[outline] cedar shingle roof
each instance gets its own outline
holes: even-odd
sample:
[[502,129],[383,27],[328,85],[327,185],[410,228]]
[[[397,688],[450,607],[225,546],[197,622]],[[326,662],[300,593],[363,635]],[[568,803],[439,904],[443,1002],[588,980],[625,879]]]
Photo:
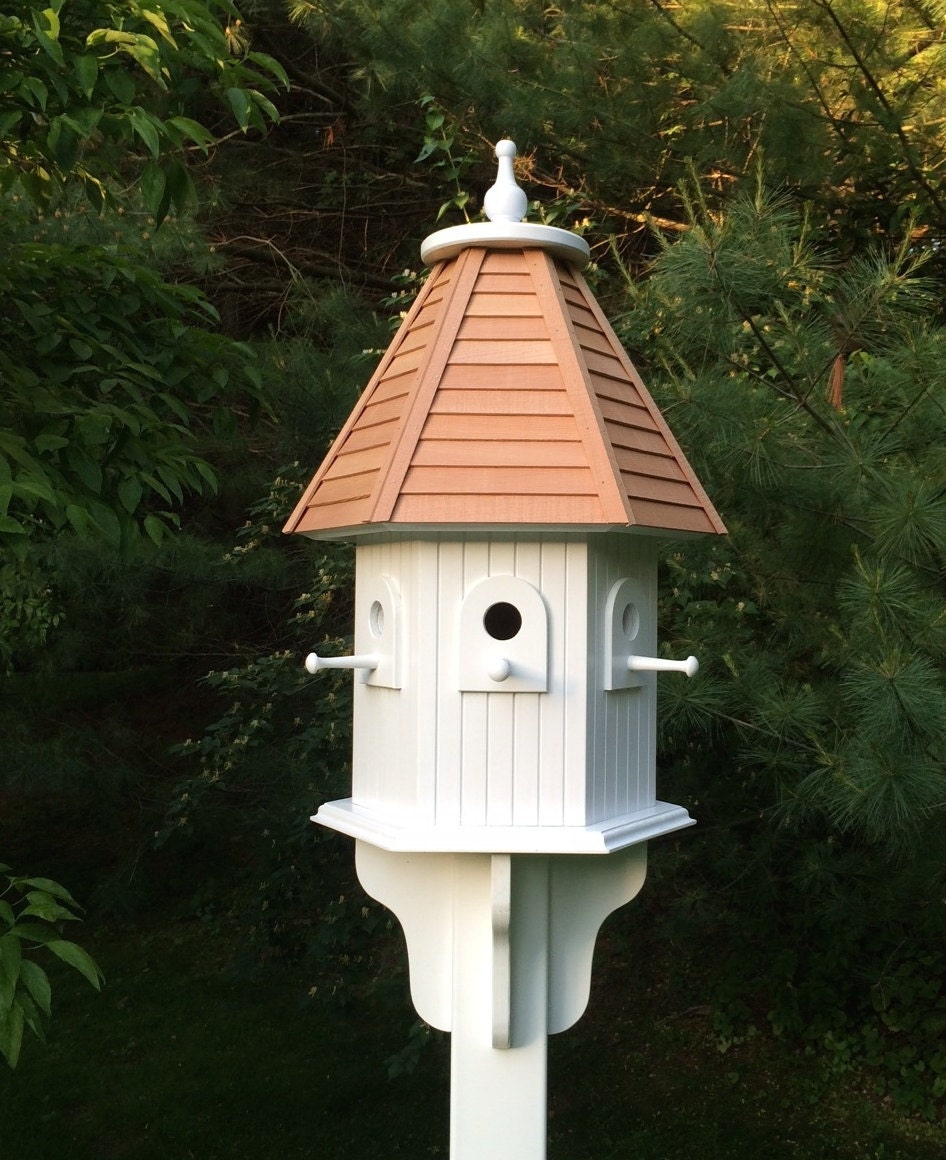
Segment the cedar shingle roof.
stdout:
[[319,537],[344,538],[388,528],[536,526],[721,533],[725,528],[580,273],[542,248],[497,249],[474,243],[435,267],[355,408],[284,529]]

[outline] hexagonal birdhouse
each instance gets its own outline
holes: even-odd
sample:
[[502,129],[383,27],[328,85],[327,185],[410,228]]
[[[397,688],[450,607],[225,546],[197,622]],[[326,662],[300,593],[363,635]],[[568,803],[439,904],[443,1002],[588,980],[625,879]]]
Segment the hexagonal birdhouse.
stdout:
[[356,668],[352,796],[321,807],[316,820],[388,851],[607,853],[692,823],[686,809],[658,800],[655,783],[656,671],[677,668],[690,675],[697,662],[660,660],[657,637],[656,555],[659,538],[724,533],[723,524],[586,283],[587,244],[569,231],[522,222],[525,198],[513,179],[511,142],[499,143],[500,175],[486,202],[492,221],[439,231],[421,249],[432,271],[348,420],[286,525],[287,532],[356,542],[354,656],[308,659],[311,672],[330,665]]

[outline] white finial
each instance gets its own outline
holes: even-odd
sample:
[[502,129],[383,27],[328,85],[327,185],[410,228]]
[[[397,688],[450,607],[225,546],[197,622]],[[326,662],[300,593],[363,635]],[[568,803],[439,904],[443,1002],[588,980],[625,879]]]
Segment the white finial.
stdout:
[[483,203],[485,212],[491,222],[521,222],[525,215],[528,205],[527,195],[516,183],[513,166],[513,159],[516,155],[516,146],[511,140],[503,139],[495,145],[495,154],[498,160],[498,171],[495,184],[486,192]]

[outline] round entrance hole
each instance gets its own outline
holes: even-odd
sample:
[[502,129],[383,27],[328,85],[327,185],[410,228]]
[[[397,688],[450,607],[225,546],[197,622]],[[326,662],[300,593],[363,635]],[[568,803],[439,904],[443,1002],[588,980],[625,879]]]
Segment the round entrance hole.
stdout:
[[640,619],[638,611],[634,603],[628,602],[625,606],[622,613],[622,629],[625,636],[629,641],[634,639],[639,631]]
[[497,602],[489,607],[484,614],[483,621],[484,627],[489,636],[496,640],[509,640],[516,636],[522,625],[522,616],[519,610],[513,605],[507,602]]
[[382,636],[384,627],[384,609],[382,604],[378,601],[374,601],[369,611],[369,625],[371,633],[374,637],[379,638]]

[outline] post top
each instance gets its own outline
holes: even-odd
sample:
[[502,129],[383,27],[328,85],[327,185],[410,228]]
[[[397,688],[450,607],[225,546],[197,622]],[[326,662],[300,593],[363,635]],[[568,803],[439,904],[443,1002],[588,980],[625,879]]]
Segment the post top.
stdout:
[[463,250],[472,247],[503,250],[531,248],[542,249],[580,269],[585,267],[590,259],[590,250],[584,239],[567,230],[523,222],[528,206],[528,197],[516,181],[513,164],[517,151],[514,141],[504,138],[497,143],[494,150],[498,163],[497,179],[484,196],[483,208],[489,221],[447,228],[430,235],[421,245],[421,258],[428,266],[455,257]]

